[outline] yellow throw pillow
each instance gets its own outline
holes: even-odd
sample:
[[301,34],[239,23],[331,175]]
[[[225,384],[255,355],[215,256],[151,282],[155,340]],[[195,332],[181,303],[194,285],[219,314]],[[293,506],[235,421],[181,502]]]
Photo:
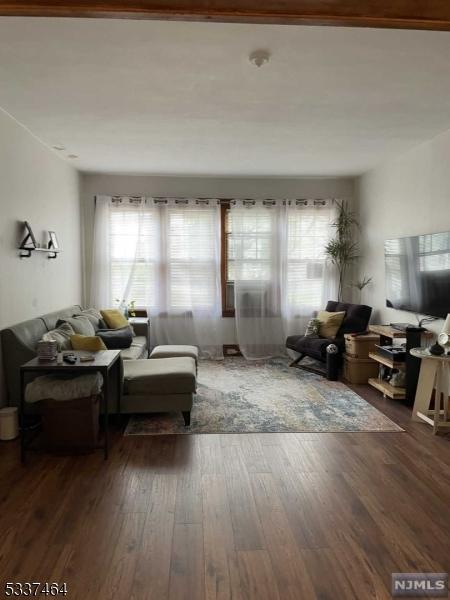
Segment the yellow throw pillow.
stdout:
[[96,336],[85,336],[77,334],[70,337],[70,341],[73,349],[78,350],[94,352],[107,349],[103,341],[100,337]]
[[346,313],[345,311],[337,312],[319,311],[317,318],[320,322],[319,333],[320,337],[329,338],[335,338],[340,328]]
[[129,325],[128,321],[120,311],[116,309],[108,309],[106,310],[101,310],[100,312],[104,321],[109,328],[114,329],[118,329]]

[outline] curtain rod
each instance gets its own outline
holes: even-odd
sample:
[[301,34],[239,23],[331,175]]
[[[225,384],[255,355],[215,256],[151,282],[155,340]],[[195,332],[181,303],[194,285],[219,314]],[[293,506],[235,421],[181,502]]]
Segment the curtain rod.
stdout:
[[[215,197],[191,196],[186,197],[166,196],[150,196],[148,197],[157,200],[164,200],[169,198],[174,200],[185,201],[192,199],[205,200],[217,200],[221,203],[228,203],[234,200],[247,201],[255,201],[253,200],[264,201],[286,200],[303,201],[309,200],[314,201],[335,201],[336,198],[287,198],[226,198]],[[125,194],[121,195],[111,195],[115,198],[134,198],[138,199],[147,198],[146,196],[128,195]],[[96,195],[94,199],[96,200]]]

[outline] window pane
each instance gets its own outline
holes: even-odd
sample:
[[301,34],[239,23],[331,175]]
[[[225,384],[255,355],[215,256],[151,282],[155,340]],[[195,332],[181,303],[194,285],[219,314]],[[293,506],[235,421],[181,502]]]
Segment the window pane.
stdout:
[[288,251],[287,274],[287,300],[290,307],[295,309],[304,306],[319,308],[322,302],[326,258],[324,250],[326,243],[330,236],[330,211],[325,209],[299,209],[290,213],[288,220]]
[[272,254],[271,245],[276,213],[266,208],[245,208],[241,209],[232,209],[227,212],[226,230],[227,234],[227,281],[233,281],[238,277],[243,280],[253,281],[262,280],[269,281],[271,276],[271,264]]
[[[110,250],[111,262],[110,266],[111,298],[115,300],[129,302],[134,300],[138,306],[154,306],[156,302],[156,263],[158,255],[158,221],[156,213],[150,210],[124,206],[119,208],[113,207],[110,212]],[[123,298],[124,293],[127,297]]]
[[199,308],[210,308],[214,306],[216,301],[216,214],[214,210],[175,207],[169,209],[169,255],[168,259],[169,295],[169,304],[171,308],[187,310],[194,307]]

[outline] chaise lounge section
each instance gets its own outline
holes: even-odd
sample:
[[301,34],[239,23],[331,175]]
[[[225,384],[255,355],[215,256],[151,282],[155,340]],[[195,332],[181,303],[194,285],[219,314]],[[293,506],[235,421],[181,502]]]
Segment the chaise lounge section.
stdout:
[[182,412],[186,427],[190,424],[190,417],[193,401],[193,396],[196,391],[196,363],[192,357],[180,356],[182,357],[162,358],[124,361],[124,382],[122,402],[122,412],[129,413],[174,412]]

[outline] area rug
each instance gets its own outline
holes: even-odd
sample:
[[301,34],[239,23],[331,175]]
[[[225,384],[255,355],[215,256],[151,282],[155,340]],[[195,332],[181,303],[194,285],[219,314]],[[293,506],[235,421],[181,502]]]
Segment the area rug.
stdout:
[[277,432],[324,432],[403,431],[400,427],[341,382],[331,382],[316,374],[289,367],[289,361],[281,358],[267,361],[247,361],[239,356],[217,361],[199,361],[198,388],[191,415],[191,427],[185,428],[181,414],[160,414],[131,416],[124,435],[191,434]]

